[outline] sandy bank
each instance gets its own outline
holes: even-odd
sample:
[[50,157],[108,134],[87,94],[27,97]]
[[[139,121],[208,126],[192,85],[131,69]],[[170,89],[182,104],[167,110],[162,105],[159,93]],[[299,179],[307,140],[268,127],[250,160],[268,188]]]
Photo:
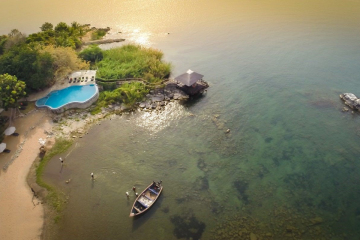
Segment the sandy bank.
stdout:
[[26,181],[26,177],[33,162],[39,154],[39,138],[46,138],[45,130],[49,131],[51,127],[50,121],[45,111],[40,111],[18,119],[13,122],[20,137],[7,136],[4,140],[8,145],[11,150],[10,154],[1,153],[0,158],[0,162],[2,167],[0,171],[0,217],[1,221],[0,228],[0,233],[1,239],[14,240],[25,240],[40,239],[41,234],[44,221],[44,210],[42,205],[37,198],[33,198],[33,194]]

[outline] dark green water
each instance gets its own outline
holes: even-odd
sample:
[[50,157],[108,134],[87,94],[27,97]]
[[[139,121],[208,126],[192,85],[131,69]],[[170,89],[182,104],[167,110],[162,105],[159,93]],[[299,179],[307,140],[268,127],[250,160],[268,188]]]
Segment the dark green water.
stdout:
[[[134,1],[131,10],[143,13],[151,9],[156,22],[161,14],[166,18],[157,25],[134,20],[133,15],[121,16],[123,27],[146,29],[145,44],[162,49],[166,59],[175,65],[174,76],[190,68],[203,74],[211,86],[206,95],[185,105],[172,104],[160,115],[143,113],[106,120],[93,128],[85,138],[80,139],[66,160],[66,165],[60,174],[58,159],[54,159],[48,168],[47,177],[70,197],[60,225],[59,239],[250,239],[250,232],[263,239],[359,239],[360,235],[360,127],[360,114],[341,111],[343,104],[339,98],[340,93],[351,92],[359,96],[360,62],[360,3],[356,1],[318,1],[267,2],[227,1],[222,3],[198,1],[170,2],[160,1],[162,5],[141,5],[140,1]],[[164,191],[158,202],[142,217],[134,219],[128,217],[134,196],[128,200],[125,195],[135,185],[139,192],[153,181],[163,180]],[[91,171],[96,175],[96,182],[90,179]],[[165,37],[161,32],[172,32]],[[64,184],[71,177],[71,184]],[[188,19],[183,16],[189,11]],[[232,130],[228,135],[226,129]]]

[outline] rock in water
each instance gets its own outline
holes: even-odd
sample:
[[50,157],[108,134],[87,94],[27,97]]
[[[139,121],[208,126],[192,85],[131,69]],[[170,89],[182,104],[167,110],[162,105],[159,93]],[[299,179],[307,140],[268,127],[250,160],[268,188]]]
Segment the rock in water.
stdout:
[[345,93],[340,95],[340,98],[344,100],[346,105],[348,105],[350,108],[360,110],[360,99],[357,98],[354,94],[350,93]]
[[314,225],[321,224],[323,221],[324,220],[320,217],[317,217],[310,219],[311,224]]

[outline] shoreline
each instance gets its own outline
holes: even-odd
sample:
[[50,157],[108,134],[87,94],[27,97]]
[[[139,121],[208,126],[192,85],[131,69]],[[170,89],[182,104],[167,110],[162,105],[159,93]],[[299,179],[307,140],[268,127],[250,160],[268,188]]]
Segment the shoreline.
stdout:
[[[53,218],[59,215],[55,210],[46,200],[48,192],[46,188],[42,187],[37,184],[36,174],[37,168],[41,159],[39,156],[39,138],[46,139],[46,143],[47,153],[53,147],[56,138],[74,139],[79,138],[86,134],[89,129],[96,124],[100,124],[101,121],[115,114],[113,110],[107,109],[96,115],[91,115],[88,109],[73,109],[61,114],[55,114],[46,109],[35,109],[30,112],[14,119],[12,124],[16,127],[20,137],[7,136],[5,141],[8,142],[11,149],[9,155],[2,154],[0,173],[0,202],[4,203],[0,207],[0,219],[7,219],[5,224],[0,224],[0,236],[10,240],[25,239],[38,240],[47,239],[55,233],[54,229],[58,227]],[[85,121],[78,121],[79,116],[87,116]],[[129,114],[127,111],[120,114]],[[32,190],[34,190],[36,197],[34,195]]]
[[20,134],[19,139],[12,139],[8,136],[10,142],[20,140],[21,144],[16,144],[17,149],[12,150],[10,162],[6,162],[6,169],[1,168],[0,181],[0,200],[3,204],[0,208],[0,219],[7,219],[0,224],[0,235],[5,239],[41,239],[44,223],[44,208],[41,200],[33,196],[32,189],[32,184],[27,183],[27,177],[33,164],[39,153],[39,146],[38,139],[47,137],[44,131],[52,127],[47,112],[35,111],[25,116],[14,120],[14,126],[20,125],[24,121],[28,122],[26,132],[18,131]]

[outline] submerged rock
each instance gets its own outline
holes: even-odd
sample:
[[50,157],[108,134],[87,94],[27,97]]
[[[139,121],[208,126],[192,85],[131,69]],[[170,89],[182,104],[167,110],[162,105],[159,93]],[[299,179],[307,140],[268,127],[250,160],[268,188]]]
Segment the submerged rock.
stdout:
[[203,233],[206,227],[205,223],[200,221],[193,215],[184,214],[182,215],[175,215],[170,217],[170,221],[174,226],[175,227],[173,233],[177,239],[187,239],[200,240]]
[[250,239],[253,240],[257,240],[257,238],[256,234],[252,233],[250,233]]
[[311,225],[317,225],[323,223],[323,219],[320,217],[316,217],[311,219],[310,218]]

